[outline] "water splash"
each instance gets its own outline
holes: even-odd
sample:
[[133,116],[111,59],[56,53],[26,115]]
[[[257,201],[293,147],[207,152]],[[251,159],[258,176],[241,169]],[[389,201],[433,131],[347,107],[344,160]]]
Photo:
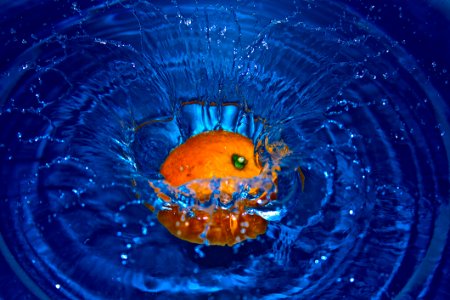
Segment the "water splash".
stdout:
[[[142,1],[137,3],[115,2],[91,6],[69,4],[67,13],[50,19],[51,29],[44,27],[32,37],[23,35],[35,29],[11,27],[5,52],[8,58],[1,70],[0,153],[2,165],[0,225],[5,252],[25,274],[21,277],[36,295],[47,295],[51,298],[135,298],[159,295],[163,297],[236,296],[271,298],[342,298],[350,293],[354,298],[421,297],[438,285],[446,261],[442,259],[448,233],[448,121],[448,107],[414,59],[401,45],[344,5],[319,1],[219,3],[208,5],[179,2],[163,5]],[[169,236],[143,204],[159,202],[148,181],[160,181],[159,167],[171,149],[196,133],[218,128],[241,133],[255,141],[283,141],[293,153],[282,160],[277,193],[280,199],[287,199],[281,206],[255,212],[267,218],[276,218],[265,236],[230,249],[199,248]],[[300,165],[307,179],[303,194],[296,168]]]

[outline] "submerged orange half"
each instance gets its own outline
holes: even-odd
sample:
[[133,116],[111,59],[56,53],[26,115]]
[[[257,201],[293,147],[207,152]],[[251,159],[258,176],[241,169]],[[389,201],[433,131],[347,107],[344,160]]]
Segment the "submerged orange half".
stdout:
[[[167,183],[175,187],[187,184],[188,188],[195,192],[195,197],[200,202],[208,200],[213,192],[209,184],[192,180],[218,178],[223,179],[218,188],[220,192],[219,201],[225,204],[231,200],[232,195],[236,188],[237,180],[245,178],[253,178],[261,174],[262,169],[254,153],[255,146],[250,139],[239,134],[220,130],[201,133],[188,139],[185,143],[172,150],[161,167],[160,171]],[[246,207],[257,206],[256,200],[240,201],[231,209],[216,207],[212,212],[200,207],[192,207],[189,213],[172,204],[171,209],[158,211],[158,220],[174,235],[181,239],[194,243],[207,243],[211,245],[227,245],[231,246],[246,239],[255,238],[259,235],[265,233],[267,226],[267,221],[258,215],[247,213]],[[166,195],[159,193],[160,198],[168,200]]]

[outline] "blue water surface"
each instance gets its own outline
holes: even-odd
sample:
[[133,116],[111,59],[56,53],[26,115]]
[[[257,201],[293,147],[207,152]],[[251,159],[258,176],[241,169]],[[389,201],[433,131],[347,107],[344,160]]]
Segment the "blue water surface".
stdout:
[[[432,299],[450,299],[449,227],[450,113],[450,6],[444,1],[312,1],[236,1],[0,1],[0,299]],[[163,179],[158,170],[170,151],[197,133],[220,129],[240,133],[257,143],[283,141],[291,151],[282,161],[278,181],[278,199],[265,211],[256,211],[270,222],[266,235],[229,247],[190,244],[171,235],[144,204],[150,204],[160,209],[162,203],[148,183]],[[306,175],[303,192],[297,167]]]

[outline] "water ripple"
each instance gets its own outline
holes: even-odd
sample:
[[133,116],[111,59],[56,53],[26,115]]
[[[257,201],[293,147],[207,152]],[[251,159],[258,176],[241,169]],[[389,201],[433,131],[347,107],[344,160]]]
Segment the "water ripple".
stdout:
[[[240,298],[284,299],[288,298],[337,299],[350,296],[355,299],[424,298],[442,288],[439,281],[447,267],[444,253],[449,229],[449,108],[412,56],[397,42],[343,4],[320,1],[269,1],[204,4],[173,0],[170,4],[118,1],[89,6],[72,3],[65,8],[72,13],[51,20],[51,29],[11,28],[5,51],[7,60],[1,71],[0,152],[1,164],[0,249],[18,278],[39,298],[93,299],[150,297],[155,298]],[[280,161],[279,190],[280,205],[254,212],[270,220],[267,235],[229,247],[193,245],[172,237],[143,203],[161,208],[160,200],[148,183],[162,180],[158,169],[170,151],[193,135],[218,128],[236,132],[258,141],[283,141],[292,152]],[[303,192],[297,168],[301,168],[306,178]],[[23,31],[33,33],[34,38],[22,40]],[[4,8],[14,13],[18,8],[13,5]]]

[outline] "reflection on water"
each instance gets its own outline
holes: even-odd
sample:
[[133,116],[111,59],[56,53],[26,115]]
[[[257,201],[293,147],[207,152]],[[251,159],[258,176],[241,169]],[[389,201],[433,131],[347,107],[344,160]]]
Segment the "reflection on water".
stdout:
[[[446,272],[445,250],[449,226],[449,172],[448,107],[412,57],[396,42],[346,6],[320,1],[211,3],[207,4],[178,2],[158,4],[143,1],[135,3],[117,2],[86,6],[70,3],[67,14],[58,16],[41,30],[11,26],[5,43],[7,60],[1,74],[0,149],[1,168],[0,249],[17,277],[39,298],[187,298],[208,297],[307,298],[336,299],[344,298],[439,297]],[[170,235],[143,203],[157,206],[160,201],[148,182],[162,180],[159,169],[169,152],[195,134],[218,128],[237,132],[255,141],[283,141],[291,152],[280,161],[277,195],[281,205],[259,212],[270,220],[267,234],[228,248],[190,244]],[[297,169],[300,165],[306,179],[303,193]],[[31,33],[22,41],[23,30]],[[17,7],[6,7],[16,13]]]

